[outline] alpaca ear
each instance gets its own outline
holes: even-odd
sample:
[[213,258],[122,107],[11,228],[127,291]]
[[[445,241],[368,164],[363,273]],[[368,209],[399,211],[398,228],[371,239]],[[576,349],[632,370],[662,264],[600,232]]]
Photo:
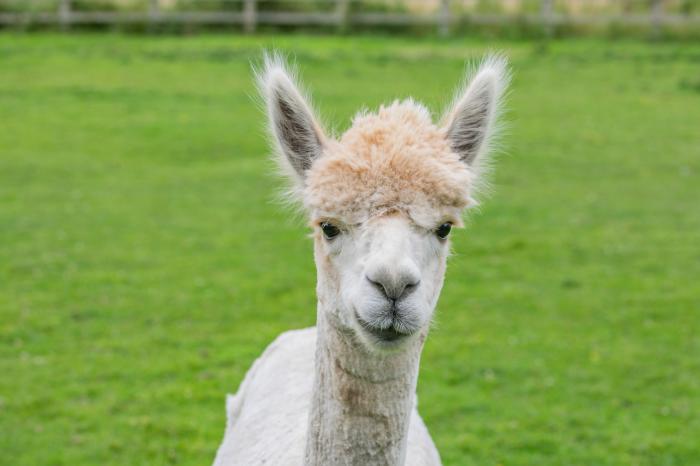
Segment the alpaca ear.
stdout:
[[497,130],[497,118],[499,111],[502,97],[510,79],[507,61],[503,56],[491,55],[484,60],[463,88],[458,92],[450,109],[442,119],[447,130],[447,137],[454,152],[469,166],[474,166],[482,162],[487,154],[490,145]]
[[264,61],[264,67],[258,74],[259,89],[265,102],[271,132],[279,150],[283,164],[292,168],[301,180],[315,160],[322,154],[325,143],[324,133],[313,114],[311,108],[295,83],[293,76],[287,69],[281,57],[274,55],[266,55]]

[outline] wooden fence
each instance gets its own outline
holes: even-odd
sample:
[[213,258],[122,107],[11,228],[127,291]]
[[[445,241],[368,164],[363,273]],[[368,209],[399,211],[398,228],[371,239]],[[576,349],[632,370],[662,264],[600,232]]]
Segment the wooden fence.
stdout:
[[[599,25],[614,24],[650,27],[655,32],[666,26],[700,26],[700,14],[682,14],[665,11],[665,0],[648,0],[648,11],[640,13],[600,14],[567,14],[555,11],[554,0],[539,0],[538,12],[513,14],[501,13],[485,13],[456,11],[454,0],[438,0],[437,8],[429,13],[385,11],[381,12],[363,11],[355,5],[351,9],[351,0],[325,0],[326,8],[308,11],[279,11],[260,8],[271,0],[227,0],[228,4],[237,6],[237,8],[219,11],[212,11],[193,8],[185,10],[162,7],[160,0],[145,0],[143,9],[99,11],[93,8],[87,9],[74,8],[74,0],[55,0],[55,8],[51,10],[39,10],[13,11],[6,7],[0,9],[0,25],[9,26],[54,25],[67,29],[74,25],[144,24],[156,26],[163,24],[235,25],[250,34],[259,26],[323,26],[344,30],[353,26],[406,26],[417,25],[435,27],[440,35],[447,36],[455,26],[462,24],[495,25],[517,22],[541,27],[547,32],[559,25]],[[287,3],[304,3],[309,4],[309,0],[287,0]],[[90,5],[90,0],[80,0],[81,5]],[[94,6],[106,3],[94,2]]]

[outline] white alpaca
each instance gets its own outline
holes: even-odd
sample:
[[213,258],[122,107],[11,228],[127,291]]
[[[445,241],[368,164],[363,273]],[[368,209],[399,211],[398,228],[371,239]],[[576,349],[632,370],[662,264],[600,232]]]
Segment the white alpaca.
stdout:
[[380,108],[377,113],[357,115],[351,128],[337,140],[324,133],[309,105],[279,58],[267,58],[259,79],[280,161],[291,177],[313,227],[318,280],[317,324],[315,328],[285,332],[271,344],[248,372],[236,395],[229,397],[227,405],[228,421],[225,435],[214,462],[215,466],[290,465],[440,465],[439,453],[417,411],[415,394],[420,356],[443,281],[449,247],[448,235],[452,226],[461,226],[462,211],[474,202],[472,198],[494,129],[500,99],[509,79],[505,60],[498,57],[487,58],[459,93],[440,125],[434,125],[425,107],[409,99]]

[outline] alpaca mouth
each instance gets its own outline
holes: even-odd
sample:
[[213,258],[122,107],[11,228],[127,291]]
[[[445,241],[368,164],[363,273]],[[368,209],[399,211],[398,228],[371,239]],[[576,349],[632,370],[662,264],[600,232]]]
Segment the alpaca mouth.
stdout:
[[379,340],[385,342],[393,342],[411,335],[411,332],[403,332],[396,329],[394,325],[392,325],[387,328],[382,328],[373,326],[365,321],[356,313],[356,319],[364,330]]

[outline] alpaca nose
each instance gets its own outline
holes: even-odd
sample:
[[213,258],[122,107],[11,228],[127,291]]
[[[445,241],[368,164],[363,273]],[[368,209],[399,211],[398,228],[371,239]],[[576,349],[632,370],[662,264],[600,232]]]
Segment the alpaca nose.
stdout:
[[403,266],[393,272],[385,267],[379,267],[369,271],[366,275],[367,280],[389,300],[396,301],[409,294],[416,289],[420,282],[420,278],[417,269],[411,264],[402,264]]

